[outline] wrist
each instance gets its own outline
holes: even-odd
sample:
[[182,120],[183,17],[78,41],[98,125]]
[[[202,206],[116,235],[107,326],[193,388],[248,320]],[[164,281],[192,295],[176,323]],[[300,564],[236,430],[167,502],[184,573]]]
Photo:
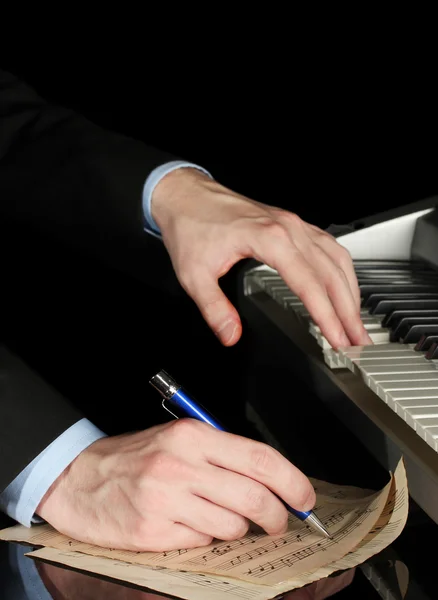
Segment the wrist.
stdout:
[[156,185],[151,197],[151,214],[161,231],[171,219],[173,214],[177,215],[181,214],[188,201],[193,201],[194,196],[199,194],[200,189],[205,190],[213,185],[217,185],[208,174],[194,167],[186,167],[176,169],[166,174]]
[[82,451],[62,472],[54,481],[42,498],[35,512],[39,517],[52,524],[53,517],[68,513],[69,502],[74,502],[75,493],[92,477],[97,477],[100,469],[99,458],[95,458],[96,452],[99,452],[101,445],[105,446],[109,438],[105,437],[95,441]]

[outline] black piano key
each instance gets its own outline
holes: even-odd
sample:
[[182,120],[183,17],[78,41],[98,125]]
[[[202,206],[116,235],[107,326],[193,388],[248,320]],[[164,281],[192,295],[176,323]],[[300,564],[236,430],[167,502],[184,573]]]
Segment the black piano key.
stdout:
[[[436,324],[438,328],[438,317],[405,317],[399,321],[394,330],[390,330],[390,341],[395,342],[400,340],[404,340],[410,328],[414,325],[424,325],[425,327],[421,333],[427,333],[429,330],[427,326],[434,327]],[[434,331],[430,333],[435,333]]]
[[380,302],[388,300],[388,301],[400,299],[405,300],[413,299],[411,300],[422,299],[433,299],[438,298],[438,290],[437,292],[427,293],[408,293],[380,294],[382,293],[371,294],[368,299],[364,306],[369,309],[370,314],[374,314],[377,307]]
[[402,286],[398,285],[380,284],[372,285],[364,284],[359,286],[363,306],[366,303],[370,295],[374,293],[380,293],[384,294],[399,293],[403,290],[403,292],[416,293],[438,293],[438,286],[426,284],[412,285],[408,284]]
[[409,317],[413,318],[420,317],[418,318],[427,317],[438,317],[438,310],[414,309],[412,310],[395,310],[389,313],[383,318],[381,323],[382,327],[385,327],[391,329],[395,329],[400,321],[405,318]]
[[438,335],[433,335],[423,334],[419,340],[414,348],[415,351],[419,351],[424,352],[428,351],[431,346],[436,342],[438,343]]
[[407,269],[411,270],[411,269],[432,270],[424,261],[391,260],[353,259],[353,264],[355,268],[363,268],[379,270],[380,269]]
[[427,359],[432,360],[437,360],[438,358],[438,342],[434,342],[436,343],[433,343],[427,352],[425,356]]
[[422,270],[400,269],[378,269],[380,270],[369,269],[355,268],[355,273],[359,276],[373,276],[378,278],[382,278],[386,277],[390,278],[403,277],[413,276],[420,277],[436,277],[438,274],[438,270]]
[[417,278],[413,277],[405,278],[368,278],[360,276],[356,278],[359,286],[364,285],[392,285],[396,286],[417,285],[427,285],[434,286],[438,289],[438,277],[430,278]]
[[408,328],[407,333],[397,341],[404,344],[414,344],[418,342],[421,337],[425,334],[438,334],[438,323],[433,324],[417,324],[413,325]]
[[433,299],[414,299],[402,300],[398,299],[394,300],[381,300],[377,305],[373,313],[377,315],[386,315],[391,312],[397,310],[433,309],[438,309],[438,295]]

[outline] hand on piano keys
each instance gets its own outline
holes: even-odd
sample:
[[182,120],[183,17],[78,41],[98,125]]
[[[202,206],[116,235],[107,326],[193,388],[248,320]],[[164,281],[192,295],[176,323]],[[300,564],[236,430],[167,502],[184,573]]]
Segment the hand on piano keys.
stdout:
[[278,275],[267,269],[259,271],[256,276],[257,283],[285,309],[298,315],[323,350],[325,361],[331,369],[348,369],[362,378],[366,385],[403,419],[433,448],[438,450],[438,272],[423,263],[407,261],[369,260],[356,260],[354,265],[361,296],[360,316],[374,345],[343,346],[335,350],[312,319],[302,301],[290,291]]
[[157,184],[152,200],[152,214],[161,231],[176,274],[182,286],[199,308],[205,320],[224,345],[234,345],[240,338],[242,327],[239,315],[219,286],[218,281],[242,258],[253,258],[275,268],[291,289],[302,298],[309,311],[333,346],[370,343],[370,339],[360,319],[359,310],[360,297],[350,253],[332,235],[304,221],[295,213],[255,201],[226,188],[195,169],[180,169],[169,174]]

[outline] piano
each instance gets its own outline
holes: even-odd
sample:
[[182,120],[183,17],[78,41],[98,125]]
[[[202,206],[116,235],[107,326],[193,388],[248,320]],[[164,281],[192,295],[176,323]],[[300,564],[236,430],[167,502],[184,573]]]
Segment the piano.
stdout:
[[[290,291],[276,271],[266,265],[253,261],[246,264],[239,279],[238,307],[250,336],[255,368],[260,355],[264,354],[265,378],[277,378],[276,392],[270,395],[252,393],[247,399],[247,416],[257,427],[265,440],[283,451],[288,442],[287,428],[281,433],[281,420],[293,418],[294,411],[285,412],[284,405],[299,401],[306,412],[304,389],[315,395],[320,401],[386,473],[394,468],[403,455],[412,502],[435,528],[438,523],[438,195],[341,226],[332,226],[328,229],[351,254],[360,286],[362,319],[374,343],[370,346],[333,349],[312,320],[299,298]],[[293,392],[295,385],[300,386],[300,401]]]

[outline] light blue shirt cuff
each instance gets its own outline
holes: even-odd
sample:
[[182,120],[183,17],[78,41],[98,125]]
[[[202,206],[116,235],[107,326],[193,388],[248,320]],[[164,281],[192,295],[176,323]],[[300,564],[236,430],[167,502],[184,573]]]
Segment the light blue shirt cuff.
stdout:
[[43,521],[35,515],[35,511],[46,492],[52,484],[73,460],[85,449],[94,442],[106,435],[85,418],[77,422],[64,432],[34,459],[9,485],[0,495],[0,508],[13,519],[25,526],[30,527],[32,522],[37,523]]
[[151,204],[152,194],[156,186],[163,177],[172,171],[181,168],[195,168],[202,171],[210,177],[213,178],[211,174],[207,170],[200,166],[193,163],[177,160],[162,164],[151,172],[146,181],[143,190],[143,210],[146,224],[145,225],[145,231],[157,237],[161,238],[161,233],[159,228],[152,216],[151,209]]

